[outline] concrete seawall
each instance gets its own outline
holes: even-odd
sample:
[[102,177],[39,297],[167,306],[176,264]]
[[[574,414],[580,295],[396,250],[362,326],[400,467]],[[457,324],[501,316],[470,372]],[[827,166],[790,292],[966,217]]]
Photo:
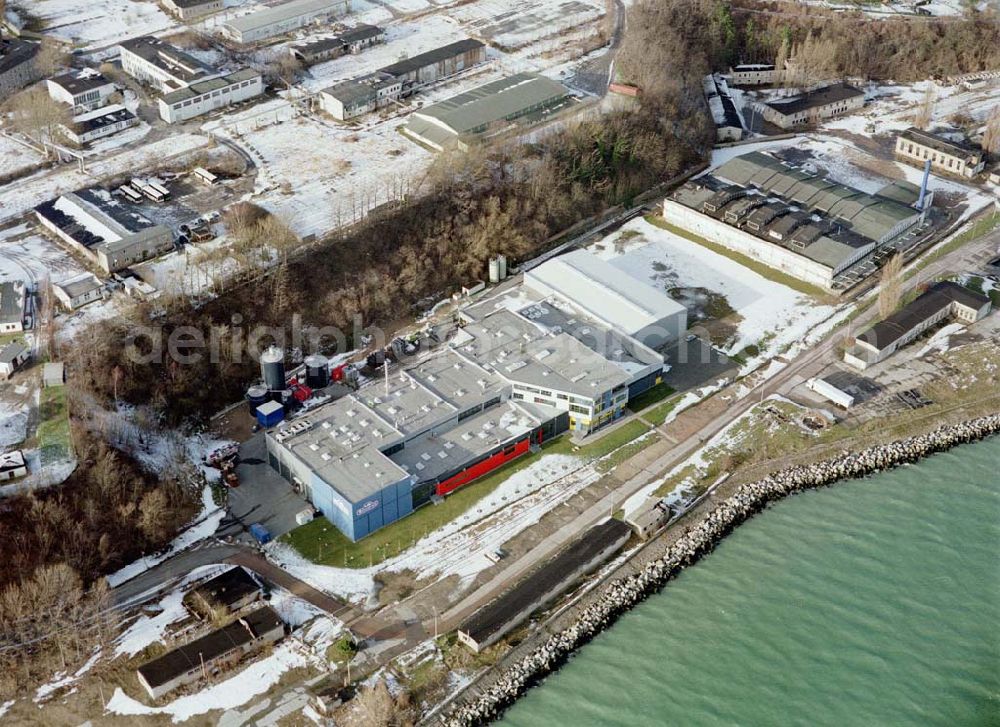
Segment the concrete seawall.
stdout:
[[742,485],[728,498],[691,526],[659,557],[649,563],[637,574],[617,579],[605,586],[599,597],[572,623],[516,662],[504,668],[493,684],[473,698],[452,708],[440,721],[449,727],[461,727],[486,724],[496,719],[525,692],[564,663],[572,653],[610,625],[621,615],[660,589],[684,569],[711,551],[727,534],[775,501],[804,490],[825,486],[841,480],[858,478],[917,461],[924,457],[1000,433],[1000,414],[993,414],[956,424],[942,426],[928,433],[840,455],[820,462],[780,470],[758,481]]

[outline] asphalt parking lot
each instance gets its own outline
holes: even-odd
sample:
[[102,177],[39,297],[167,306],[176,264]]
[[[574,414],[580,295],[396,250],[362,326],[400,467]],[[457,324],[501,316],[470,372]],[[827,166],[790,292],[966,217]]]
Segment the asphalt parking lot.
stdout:
[[228,505],[232,517],[223,522],[217,535],[239,537],[253,523],[260,523],[276,538],[298,526],[295,515],[310,506],[305,499],[294,491],[290,484],[267,464],[267,455],[263,432],[258,432],[240,446],[239,458],[236,471],[240,482],[239,486],[228,490]]
[[663,381],[680,393],[714,383],[720,379],[735,374],[739,366],[726,356],[698,337],[689,342],[682,338],[662,351],[672,369],[663,376]]

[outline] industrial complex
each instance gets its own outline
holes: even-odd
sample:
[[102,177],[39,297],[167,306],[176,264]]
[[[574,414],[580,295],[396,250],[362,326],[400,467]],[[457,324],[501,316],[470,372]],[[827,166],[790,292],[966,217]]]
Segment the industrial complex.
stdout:
[[[677,339],[686,328],[686,309],[663,293],[620,272],[587,251],[577,251],[534,268],[516,290],[461,310],[461,328],[447,344],[362,385],[357,391],[267,429],[269,464],[305,493],[310,502],[354,541],[471,481],[567,430],[584,435],[624,415],[627,401],[658,383],[665,366],[664,357],[653,348]],[[261,358],[268,389],[285,386],[281,358]],[[322,385],[328,372],[322,372],[314,383]]]
[[765,152],[751,152],[732,159],[710,173],[684,184],[663,201],[663,220],[825,289],[836,289],[841,278],[851,268],[916,225],[924,222],[934,195],[904,181],[893,181],[872,195],[786,163]]

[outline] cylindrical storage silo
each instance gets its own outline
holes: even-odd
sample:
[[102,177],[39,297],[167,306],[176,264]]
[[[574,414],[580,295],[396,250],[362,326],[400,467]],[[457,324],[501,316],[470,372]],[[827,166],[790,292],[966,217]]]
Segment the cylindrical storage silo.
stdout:
[[490,283],[496,283],[500,282],[500,274],[499,259],[495,257],[489,259],[489,266],[488,275]]
[[256,384],[249,387],[246,394],[246,398],[251,416],[256,416],[256,411],[259,406],[268,400],[268,387],[262,384]]
[[506,279],[507,275],[507,260],[505,255],[499,255],[497,259],[498,261],[498,271],[499,279],[502,280]]
[[286,384],[284,362],[284,351],[276,346],[272,346],[265,351],[261,356],[260,362],[261,366],[261,372],[264,383],[270,391],[279,391],[286,388]]
[[323,355],[315,354],[306,357],[304,362],[306,369],[306,385],[314,389],[322,388],[327,386],[329,382],[329,371],[328,360]]

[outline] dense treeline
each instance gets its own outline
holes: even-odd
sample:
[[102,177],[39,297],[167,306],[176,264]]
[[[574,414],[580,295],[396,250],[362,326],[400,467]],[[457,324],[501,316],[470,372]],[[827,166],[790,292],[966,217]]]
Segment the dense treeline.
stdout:
[[106,443],[77,429],[78,467],[61,487],[39,493],[4,498],[0,511],[0,563],[0,587],[28,578],[39,568],[56,563],[66,564],[79,576],[85,585],[146,553],[161,548],[196,511],[190,488],[168,473],[148,474],[135,462]]
[[1000,67],[1000,18],[995,11],[973,12],[961,18],[895,18],[871,19],[860,12],[844,13],[791,3],[739,0],[730,11],[722,11],[720,15],[729,17],[719,58],[720,66],[737,62],[775,62],[785,45],[785,59],[804,49],[813,57],[808,62],[822,64],[831,75],[909,82]]

